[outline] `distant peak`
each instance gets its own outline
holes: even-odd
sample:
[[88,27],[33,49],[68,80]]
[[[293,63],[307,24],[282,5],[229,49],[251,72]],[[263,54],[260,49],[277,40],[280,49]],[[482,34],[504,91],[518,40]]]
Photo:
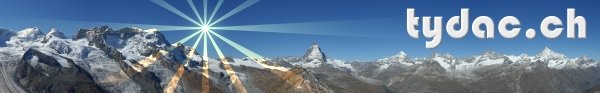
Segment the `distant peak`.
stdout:
[[403,51],[401,51],[396,54],[397,55],[390,56],[390,58],[403,59],[407,58],[407,54]]
[[47,40],[51,38],[53,38],[66,39],[66,38],[62,32],[57,30],[58,29],[53,28],[51,29],[50,30],[46,35],[45,40]]
[[493,58],[501,56],[501,55],[496,53],[495,51],[489,50],[485,52],[478,56],[489,58],[491,58],[489,57]]
[[399,59],[406,59],[407,58],[407,54],[403,51],[398,52],[396,55],[390,57],[390,58]]
[[408,55],[403,51],[401,51],[396,54],[397,56],[406,57]]
[[26,28],[26,30],[34,30],[39,31],[39,28],[37,27],[33,27],[31,28]]
[[55,28],[51,28],[49,32],[50,33],[57,32],[61,32],[59,31]]
[[303,57],[305,60],[306,61],[315,61],[326,62],[326,57],[325,55],[321,50],[319,46],[316,42],[313,42],[312,46],[308,49]]
[[550,48],[546,46],[545,48],[544,46],[544,50],[543,48],[542,52],[553,53],[554,51],[550,49]]
[[36,27],[32,27],[34,28],[27,28],[16,33],[17,36],[21,38],[25,38],[32,39],[36,38],[41,35],[43,35],[40,30]]
[[383,62],[400,62],[408,58],[407,54],[403,51],[398,52],[396,55],[391,56],[381,59],[380,59],[376,61]]
[[556,52],[552,50],[548,47],[545,47],[543,50],[536,55],[537,56],[545,59],[550,58],[564,58],[565,56],[566,55],[562,54]]
[[[319,48],[319,47],[318,43],[313,41],[311,48]],[[320,51],[320,49],[316,50],[319,51]]]
[[546,54],[553,54],[557,52],[555,52],[548,47],[544,47],[544,49],[540,52],[537,54],[543,54],[541,55]]
[[39,31],[38,27],[33,27],[31,28],[27,28],[19,32],[39,32]]

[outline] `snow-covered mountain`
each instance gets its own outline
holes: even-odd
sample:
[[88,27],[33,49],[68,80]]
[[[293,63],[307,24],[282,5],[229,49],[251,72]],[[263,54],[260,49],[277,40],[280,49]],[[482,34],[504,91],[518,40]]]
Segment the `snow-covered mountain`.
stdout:
[[319,46],[316,42],[313,42],[312,46],[308,49],[303,57],[304,60],[310,62],[326,62],[327,60],[325,55],[321,50]]
[[[2,28],[0,35],[7,36],[2,38],[4,46],[0,47],[0,53],[2,72],[0,92],[97,92],[123,92],[127,93],[146,92],[164,92],[168,86],[175,86],[174,92],[199,92],[203,78],[202,59],[198,53],[188,53],[192,48],[179,45],[173,46],[167,41],[162,34],[156,31],[147,31],[137,28],[125,28],[114,30],[106,26],[89,29],[81,29],[71,38],[63,38],[64,34],[55,29],[50,30],[45,36],[38,28],[28,28],[22,31],[12,32]],[[273,70],[266,68],[251,60],[235,58],[228,58],[232,66],[240,80],[249,92],[326,92],[330,90],[324,86],[308,72],[300,68],[292,69],[285,71]],[[230,76],[218,59],[209,58],[209,87],[212,92],[236,92],[234,85],[229,81]],[[170,83],[175,77],[175,73],[186,73],[177,79],[181,82]],[[183,71],[177,70],[187,62],[191,63],[183,67]],[[273,89],[276,86],[280,88]]]
[[[534,92],[532,91],[540,92],[575,93],[584,92],[593,87],[599,87],[600,81],[600,71],[598,62],[587,57],[568,58],[563,54],[557,53],[547,47],[534,56],[529,56],[525,54],[518,56],[498,54],[492,51],[485,52],[479,55],[463,58],[456,58],[448,53],[444,54],[434,53],[431,58],[421,58],[407,59],[405,53],[401,52],[396,55],[381,59],[376,61],[375,64],[360,62],[351,63],[355,68],[360,69],[356,73],[365,77],[380,81],[381,84],[387,86],[391,91],[400,92]],[[414,87],[422,87],[417,89]]]
[[46,42],[50,39],[56,38],[57,39],[65,39],[67,38],[63,33],[59,31],[54,28],[52,28],[46,35],[44,38],[44,41],[42,42]]
[[[402,51],[394,55],[371,62],[345,61],[327,57],[317,43],[313,43],[304,55],[274,58],[267,58],[266,64],[272,67],[266,67],[248,58],[240,58],[228,57],[224,59],[228,61],[240,81],[247,91],[251,93],[287,93],[291,92],[312,93],[337,93],[341,92],[364,93],[386,93],[391,92],[402,93],[423,92],[428,93],[503,92],[524,92],[565,93],[592,92],[596,89],[600,89],[600,69],[598,62],[588,57],[578,57],[572,58],[554,51],[546,47],[534,56],[523,54],[517,56],[500,54],[490,51],[464,58],[457,58],[448,53],[434,53],[428,58],[412,58],[406,53]],[[70,38],[58,30],[52,28],[47,34],[43,34],[38,28],[29,28],[14,32],[0,28],[0,92],[6,93],[15,92],[123,92],[128,93],[151,92],[164,92],[169,87],[174,87],[174,92],[199,92],[204,89],[204,78],[209,79],[207,88],[212,92],[238,92],[231,80],[231,76],[220,61],[220,59],[209,58],[204,61],[200,53],[189,53],[192,48],[179,44],[171,45],[160,32],[131,27],[114,30],[106,26],[87,29],[81,29]],[[208,74],[204,74],[203,62],[208,61]],[[177,77],[179,81],[174,84],[170,82]],[[272,69],[274,67],[288,70]]]

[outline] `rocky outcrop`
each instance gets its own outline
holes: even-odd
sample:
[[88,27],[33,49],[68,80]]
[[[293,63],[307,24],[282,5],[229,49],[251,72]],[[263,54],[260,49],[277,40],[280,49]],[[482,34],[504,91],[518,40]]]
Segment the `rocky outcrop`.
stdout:
[[[81,93],[99,93],[106,92],[103,88],[98,86],[94,81],[89,73],[73,63],[72,59],[60,58],[56,58],[60,56],[51,56],[47,54],[41,52],[34,49],[29,49],[24,55],[16,70],[15,76],[19,84],[27,91],[36,93],[45,92],[66,93],[70,92]],[[62,64],[58,61],[66,61],[62,63]],[[62,59],[64,60],[57,60]]]

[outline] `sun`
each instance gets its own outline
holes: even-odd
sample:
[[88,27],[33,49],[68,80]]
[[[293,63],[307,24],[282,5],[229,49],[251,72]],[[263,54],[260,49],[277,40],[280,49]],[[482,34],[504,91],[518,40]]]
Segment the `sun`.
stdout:
[[211,31],[211,26],[201,26],[200,31],[205,32]]
[[168,85],[164,88],[163,92],[168,93],[172,93],[177,87],[179,81],[184,72],[186,72],[184,67],[189,63],[196,50],[200,48],[199,44],[203,41],[202,52],[202,75],[205,77],[202,77],[202,93],[209,93],[210,80],[208,56],[208,43],[211,43],[223,66],[230,78],[231,82],[238,93],[247,93],[247,91],[235,72],[229,63],[226,59],[220,48],[217,44],[214,39],[219,39],[223,41],[234,48],[255,61],[263,67],[283,71],[288,71],[289,69],[282,67],[277,67],[268,65],[263,63],[265,58],[258,54],[240,45],[229,39],[214,32],[213,30],[219,29],[221,27],[212,27],[216,24],[239,12],[252,5],[256,3],[261,0],[247,0],[230,11],[226,13],[214,20],[213,19],[216,13],[219,9],[224,0],[219,0],[211,14],[208,14],[208,7],[207,0],[203,0],[203,15],[201,16],[197,9],[193,0],[186,0],[192,9],[197,18],[196,20],[190,17],[184,13],[173,6],[169,4],[164,0],[150,0],[154,3],[162,7],[187,20],[197,25],[197,26],[192,27],[195,32],[180,40],[175,44],[178,45],[184,43],[192,38],[197,37],[187,56],[185,61],[185,65],[180,65],[176,72],[169,81]]

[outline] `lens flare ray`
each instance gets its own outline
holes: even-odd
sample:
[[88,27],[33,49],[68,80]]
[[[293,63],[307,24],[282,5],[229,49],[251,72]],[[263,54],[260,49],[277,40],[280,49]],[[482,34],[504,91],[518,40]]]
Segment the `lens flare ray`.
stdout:
[[153,65],[156,61],[161,59],[163,55],[167,54],[168,52],[164,50],[159,50],[159,51],[149,56],[144,58],[139,61],[138,60],[139,65],[135,65],[132,67],[135,71],[140,72],[142,72],[142,69],[144,69],[151,65],[152,63]]
[[210,78],[209,74],[208,53],[207,40],[206,35],[208,34],[203,34],[203,51],[202,55],[203,53],[202,59],[203,63],[204,63],[202,68],[203,70],[202,76],[203,75],[206,77],[203,77],[202,82],[202,88],[201,88],[203,92],[204,93],[209,93],[209,88],[210,90],[209,85],[210,79],[208,78]]
[[211,22],[213,19],[216,13],[220,8],[223,2],[223,0],[219,0],[216,5],[210,16],[210,19],[209,17],[207,22],[211,23]]
[[212,32],[206,32],[209,33],[208,37],[209,37],[211,42],[219,57],[223,65],[223,66],[230,77],[231,82],[235,87],[237,92],[240,93],[247,93],[247,91],[233,69],[230,64],[221,51],[218,45],[217,45],[212,37],[213,36],[209,34]]
[[[264,68],[272,69],[274,70],[268,70],[274,73],[279,73],[278,76],[283,79],[292,78],[299,79],[297,78],[279,74],[293,73],[289,68],[267,65],[264,57],[246,48],[231,40],[212,31],[213,29],[224,30],[251,31],[262,32],[288,33],[297,34],[337,35],[340,35],[336,32],[309,32],[302,26],[314,26],[314,28],[307,28],[311,31],[322,31],[325,29],[315,27],[323,27],[313,25],[323,25],[323,23],[297,23],[277,24],[255,25],[236,26],[216,27],[211,27],[214,25],[261,1],[259,0],[247,0],[242,3],[220,17],[214,17],[219,10],[225,0],[219,0],[209,14],[208,4],[208,0],[202,0],[203,4],[203,14],[200,14],[195,4],[192,0],[187,0],[188,5],[191,7],[198,20],[196,21],[163,0],[151,0],[152,2],[189,21],[199,26],[196,27],[172,26],[160,26],[159,31],[172,30],[199,30],[178,41],[177,44],[184,43],[193,38],[198,36],[191,49],[187,54],[184,63],[177,68],[175,73],[168,82],[168,83],[163,92],[170,93],[174,92],[181,78],[185,73],[185,68],[192,59],[191,58],[197,50],[198,44],[202,41],[202,76],[203,74],[202,81],[201,92],[205,93],[209,93],[210,87],[208,48],[209,41],[216,53],[225,71],[228,75],[235,92],[242,93],[246,93],[248,92],[233,68],[225,57],[220,48],[217,44],[212,36],[214,35],[218,38],[242,53]],[[155,61],[161,58],[156,57],[168,53],[163,51],[161,51],[156,55],[152,55],[145,60],[146,62],[140,65],[147,67]],[[301,27],[300,31],[288,30]],[[213,17],[218,19],[213,21]],[[285,82],[290,83],[290,80]]]
[[173,13],[174,13],[179,16],[199,26],[201,25],[201,24],[195,21],[191,18],[179,10],[174,7],[163,0],[150,0],[154,3],[172,12]]
[[196,16],[200,22],[200,23],[204,25],[205,23],[203,20],[203,19],[200,15],[193,1],[191,0],[187,0],[187,2],[192,9]]
[[[182,44],[186,42],[190,39],[194,37],[194,36],[199,34],[201,31],[198,31],[182,39],[175,43],[175,44],[179,43]],[[203,32],[201,35],[204,34]]]
[[199,35],[195,43],[190,51],[187,56],[184,65],[180,65],[177,70],[175,74],[173,75],[168,84],[164,90],[163,92],[168,93],[173,93],[180,79],[183,75],[185,71],[184,67],[188,64],[195,52],[197,45],[201,39],[203,34],[206,34],[204,33],[200,34],[202,35]]
[[203,17],[206,17],[202,20],[207,23],[203,24],[203,25],[207,25],[209,23],[211,22],[206,22],[207,20],[206,16],[207,18],[207,10],[208,6],[207,2],[208,4],[207,0],[203,0]]
[[373,33],[381,28],[403,30],[397,26],[391,25],[381,25],[373,26],[366,23],[372,23],[376,22],[377,23],[395,21],[388,19],[370,19],[368,20],[359,20],[337,21],[310,22],[290,23],[268,24],[252,25],[226,26],[212,27],[212,29],[219,30],[241,31],[262,32],[276,33],[299,34],[319,35],[338,36],[357,37],[374,38],[396,38],[395,34],[402,34],[398,32]]
[[235,14],[243,10],[260,1],[261,0],[248,0],[246,1],[235,8],[224,15],[213,22],[212,22],[208,25],[211,26],[224,20],[225,19],[226,19]]

